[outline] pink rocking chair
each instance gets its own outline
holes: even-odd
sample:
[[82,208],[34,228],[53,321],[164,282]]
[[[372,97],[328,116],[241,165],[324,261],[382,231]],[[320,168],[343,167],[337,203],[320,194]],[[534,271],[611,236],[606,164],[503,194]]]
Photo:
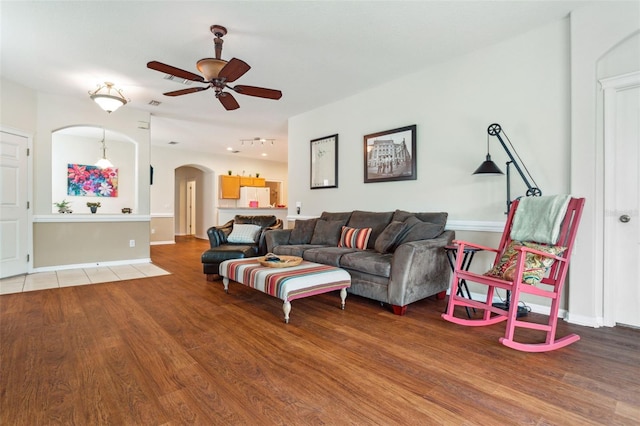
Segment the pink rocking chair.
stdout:
[[[447,310],[442,316],[446,320],[460,325],[473,326],[482,326],[495,324],[507,320],[505,335],[499,339],[502,344],[511,348],[528,352],[541,352],[555,350],[580,340],[578,334],[571,334],[556,340],[556,331],[560,298],[567,272],[577,230],[584,204],[584,198],[570,198],[560,226],[557,240],[551,244],[547,241],[543,244],[515,241],[512,245],[511,232],[520,201],[516,201],[512,204],[498,249],[490,248],[463,241],[454,241],[458,249]],[[522,293],[551,298],[551,305],[547,324],[519,320],[517,315],[519,300]],[[480,274],[464,270],[461,264],[465,247],[472,247],[496,253],[494,268],[486,274]],[[458,295],[458,285],[461,279],[488,286],[486,301],[475,301]],[[546,332],[545,342],[537,343],[521,343],[514,340],[516,326]],[[495,288],[510,291],[511,299],[507,310],[492,305]],[[483,310],[482,318],[472,319],[453,316],[456,306],[469,307]],[[532,279],[530,275],[538,270],[538,276]]]

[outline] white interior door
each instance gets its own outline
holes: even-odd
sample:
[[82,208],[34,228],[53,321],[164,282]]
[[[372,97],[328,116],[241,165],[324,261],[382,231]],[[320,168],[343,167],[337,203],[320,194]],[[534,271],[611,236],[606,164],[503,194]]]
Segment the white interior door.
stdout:
[[0,204],[0,277],[3,278],[26,273],[28,269],[28,198],[28,164],[27,157],[28,139],[29,138],[0,130],[0,179],[1,183]]
[[640,327],[640,134],[640,72],[603,80],[605,109],[605,251],[604,315],[605,325],[621,324]]

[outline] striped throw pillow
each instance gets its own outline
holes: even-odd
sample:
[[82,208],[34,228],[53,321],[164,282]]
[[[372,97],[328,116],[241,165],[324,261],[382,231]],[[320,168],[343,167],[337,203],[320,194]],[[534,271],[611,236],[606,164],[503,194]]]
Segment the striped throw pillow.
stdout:
[[339,243],[338,242],[338,247],[353,248],[361,249],[363,250],[367,248],[368,241],[372,232],[372,228],[354,228],[343,226]]

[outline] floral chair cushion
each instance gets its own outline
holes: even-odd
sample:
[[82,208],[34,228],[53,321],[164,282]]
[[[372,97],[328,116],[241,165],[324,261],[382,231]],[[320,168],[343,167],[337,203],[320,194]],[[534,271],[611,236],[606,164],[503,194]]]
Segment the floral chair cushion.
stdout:
[[[554,255],[559,255],[565,251],[567,247],[551,246],[530,242],[512,241],[507,247],[501,257],[500,261],[490,270],[483,275],[498,278],[511,282],[514,278],[518,255],[521,252],[515,247],[523,246]],[[534,285],[540,282],[548,270],[553,264],[555,259],[537,254],[527,252],[523,277],[523,283]]]

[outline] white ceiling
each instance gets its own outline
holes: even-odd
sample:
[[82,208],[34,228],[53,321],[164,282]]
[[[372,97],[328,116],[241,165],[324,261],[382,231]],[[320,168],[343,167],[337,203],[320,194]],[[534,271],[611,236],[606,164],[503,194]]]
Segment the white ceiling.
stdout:
[[[87,93],[103,81],[113,81],[132,101],[124,107],[142,109],[153,114],[151,144],[165,146],[172,141],[180,142],[175,148],[225,154],[230,146],[242,152],[234,155],[287,162],[287,144],[309,141],[287,141],[287,119],[449,59],[500,41],[567,16],[570,11],[589,2],[573,1],[194,1],[4,1],[0,3],[0,73],[3,77],[40,91],[86,99],[88,107],[93,107]],[[230,31],[224,38],[223,59],[240,58],[253,68],[234,83],[278,89],[284,93],[282,99],[276,101],[234,94],[241,109],[227,112],[216,99],[212,90],[176,97],[162,96],[163,92],[192,87],[163,79],[164,74],[146,68],[147,61],[155,60],[196,73],[195,62],[201,58],[214,56],[211,24],[223,25]],[[259,157],[263,150],[240,145],[240,139],[275,138],[275,148],[264,149],[268,157]],[[149,106],[151,100],[162,101],[160,106]]]

